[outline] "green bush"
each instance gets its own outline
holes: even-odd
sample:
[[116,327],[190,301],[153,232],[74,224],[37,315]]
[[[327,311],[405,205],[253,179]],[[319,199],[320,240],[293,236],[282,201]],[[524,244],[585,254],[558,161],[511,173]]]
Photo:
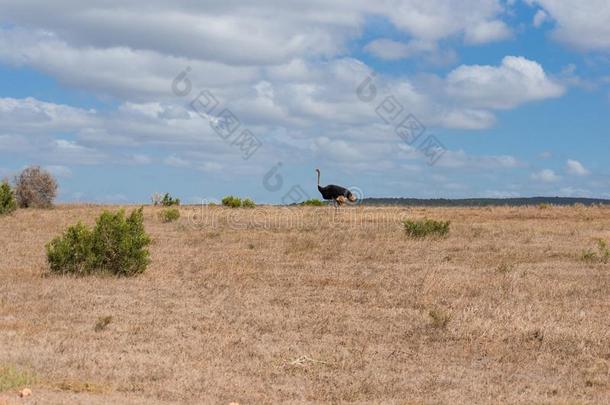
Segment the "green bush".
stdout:
[[180,199],[178,198],[172,198],[169,193],[165,193],[165,194],[161,200],[161,205],[167,207],[171,206],[180,205]]
[[125,211],[121,210],[115,213],[104,212],[97,221],[93,234],[93,252],[96,258],[96,267],[104,272],[109,272],[116,275],[135,275],[144,271],[149,262],[149,253],[146,247],[150,242],[150,238],[145,232],[143,224],[143,207],[132,212],[129,217],[125,218]]
[[75,225],[68,227],[62,236],[54,238],[46,247],[47,251],[47,259],[49,263],[51,271],[55,273],[84,275],[88,274],[92,271],[95,264],[95,259],[92,248],[93,245],[92,230],[88,227],[79,222]]
[[429,219],[422,219],[420,220],[404,220],[403,223],[405,230],[408,236],[414,238],[437,237],[442,237],[447,235],[449,231],[450,221],[437,221]]
[[68,228],[61,236],[57,237],[47,244],[47,258],[52,272],[62,274],[74,274],[83,275],[93,273],[108,273],[120,276],[131,276],[144,272],[149,262],[149,253],[146,247],[150,242],[150,238],[145,232],[143,225],[143,208],[134,211],[126,219],[124,209],[114,213],[106,211],[97,219],[95,227],[91,229],[80,223]]
[[242,200],[241,198],[230,195],[231,196],[225,196],[221,201],[222,205],[226,207],[233,208],[237,208],[241,207],[246,208],[255,208],[256,206],[255,202],[251,198],[246,198]]
[[180,211],[176,208],[167,208],[162,210],[159,214],[160,219],[164,222],[169,223],[167,222],[172,222],[178,220],[180,217]]
[[242,202],[240,198],[232,196],[227,196],[222,199],[222,205],[227,207],[234,208],[239,208],[242,204]]
[[318,199],[310,199],[301,203],[301,205],[308,206],[323,206],[325,205],[324,202]]
[[247,198],[242,201],[242,207],[247,208],[255,208],[256,205],[254,201],[248,198]]
[[4,215],[13,212],[17,208],[17,204],[12,190],[8,182],[4,181],[0,184],[0,215]]

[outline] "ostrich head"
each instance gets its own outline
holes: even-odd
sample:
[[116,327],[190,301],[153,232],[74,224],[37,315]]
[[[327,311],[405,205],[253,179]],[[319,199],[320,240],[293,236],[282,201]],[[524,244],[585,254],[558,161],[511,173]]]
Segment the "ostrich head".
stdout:
[[355,202],[357,199],[355,195],[350,191],[348,189],[347,194],[347,199],[351,202]]

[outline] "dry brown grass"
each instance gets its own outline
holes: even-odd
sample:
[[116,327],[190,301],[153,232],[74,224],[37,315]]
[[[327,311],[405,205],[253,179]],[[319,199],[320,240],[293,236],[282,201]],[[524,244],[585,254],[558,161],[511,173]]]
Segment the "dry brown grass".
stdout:
[[[285,209],[261,206],[253,210],[213,208],[218,218],[214,227],[193,226],[195,207],[182,207],[180,221],[162,224],[155,208],[146,208],[145,227],[152,237],[150,269],[143,275],[132,279],[105,277],[74,278],[48,275],[43,245],[67,226],[82,219],[91,225],[104,206],[61,206],[53,210],[21,210],[0,220],[0,363],[37,376],[30,403],[87,403],[212,402],[216,403],[333,402],[603,403],[610,402],[610,265],[582,260],[582,251],[595,246],[595,238],[610,240],[610,210],[598,207],[453,209],[348,208],[336,215],[328,208],[299,208],[289,215]],[[446,239],[412,240],[405,236],[401,221],[405,217],[451,220],[451,231]],[[298,219],[294,221],[274,220],[282,215]],[[230,226],[248,220],[250,228]],[[16,391],[0,394],[12,400]]]

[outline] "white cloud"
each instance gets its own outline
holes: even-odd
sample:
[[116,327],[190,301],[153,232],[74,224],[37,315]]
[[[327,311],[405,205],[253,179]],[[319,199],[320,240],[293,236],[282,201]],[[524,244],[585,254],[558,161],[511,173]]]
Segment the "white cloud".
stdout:
[[590,172],[578,161],[570,159],[568,159],[566,165],[566,170],[568,174],[580,176],[586,176],[590,174]]
[[219,163],[215,162],[206,162],[199,166],[199,169],[205,172],[212,173],[218,173],[222,171],[223,167],[223,165]]
[[492,21],[483,21],[472,27],[467,28],[465,32],[465,41],[469,44],[481,44],[503,40],[510,38],[512,33],[508,26],[503,22],[499,20]]
[[[462,81],[463,73],[480,67],[462,66],[450,74],[447,79],[433,77],[428,80],[411,81],[408,77],[397,79],[382,75],[375,79],[379,97],[371,104],[359,100],[355,93],[358,86],[371,72],[370,68],[355,59],[344,58],[322,63],[298,61],[272,68],[265,72],[266,79],[222,89],[215,93],[222,107],[227,106],[236,114],[243,125],[259,136],[265,145],[260,152],[269,157],[284,154],[301,157],[305,153],[324,154],[340,161],[355,163],[371,158],[382,159],[392,155],[387,154],[400,142],[391,125],[385,124],[376,112],[376,107],[388,96],[393,96],[402,106],[405,114],[412,113],[429,128],[439,127],[467,129],[490,128],[495,122],[495,115],[488,109],[500,107],[492,101],[492,94],[473,97],[466,92],[486,90]],[[138,102],[126,101],[115,110],[101,112],[42,102],[35,99],[0,99],[0,148],[8,149],[29,148],[41,154],[46,150],[76,160],[67,163],[97,162],[104,156],[113,156],[112,162],[150,164],[150,159],[122,150],[119,158],[112,148],[119,146],[123,148],[157,145],[169,148],[170,157],[164,163],[181,166],[178,156],[184,151],[205,146],[205,156],[199,160],[218,164],[240,155],[230,143],[222,140],[211,128],[208,121],[189,109],[188,102],[198,93],[195,89],[189,97],[175,100]],[[513,95],[510,82],[495,88],[498,102],[516,105],[541,95]],[[60,140],[45,149],[44,142],[34,147],[30,136],[54,137],[59,132],[73,134],[74,141]],[[493,71],[505,69],[488,67]],[[532,87],[539,83],[532,79]],[[513,81],[518,80],[506,74]]]
[[153,162],[150,156],[143,154],[134,154],[127,157],[127,162],[131,164],[140,165],[147,165]]
[[248,2],[176,2],[158,0],[150,2],[143,8],[136,2],[112,0],[80,2],[72,0],[57,0],[52,3],[40,0],[19,1],[0,0],[4,19],[16,25],[38,27],[45,31],[59,34],[65,41],[78,47],[139,49],[184,58],[212,61],[233,65],[256,65],[283,64],[303,55],[331,57],[342,53],[347,42],[362,31],[369,15],[386,18],[398,29],[415,39],[434,42],[447,38],[465,35],[466,39],[481,43],[505,38],[507,29],[501,19],[505,7],[500,0],[465,0],[458,2],[451,0],[381,0],[373,2],[367,0],[293,1],[260,0],[254,5]]
[[[368,104],[357,99],[354,91],[372,69],[360,61],[346,56],[354,39],[361,37],[371,16],[390,21],[409,40],[403,43],[384,38],[374,39],[364,48],[379,58],[393,60],[414,57],[442,63],[455,60],[455,52],[443,47],[451,43],[481,44],[508,38],[513,34],[503,21],[505,2],[498,0],[426,0],[376,0],[298,1],[222,2],[174,2],[154,0],[145,6],[119,0],[80,2],[74,0],[1,2],[3,19],[11,24],[0,27],[0,63],[30,67],[57,79],[60,83],[104,97],[109,96],[116,109],[89,110],[32,99],[0,99],[0,149],[14,151],[47,165],[102,164],[152,164],[145,148],[154,147],[164,151],[163,164],[218,173],[230,165],[232,173],[251,173],[264,162],[287,157],[299,162],[326,158],[334,164],[361,169],[421,171],[422,153],[403,145],[389,125],[385,125],[374,110],[385,96],[394,95],[408,113],[414,114],[431,130],[439,128],[478,130],[495,125],[495,110],[516,107],[530,101],[560,96],[564,89],[549,78],[539,63],[518,57],[507,57],[500,66],[461,66],[448,75],[377,75],[378,99]],[[259,136],[265,145],[252,161],[241,161],[239,151],[212,131],[208,121],[186,107],[200,89],[209,89],[220,102],[219,108],[229,107],[246,127]],[[523,167],[513,156],[471,156],[462,151],[450,151],[438,166],[440,171],[453,168],[504,169]],[[179,98],[170,91],[173,78],[189,65],[193,92],[187,97]]]
[[485,156],[470,155],[462,150],[456,151],[447,151],[438,164],[440,167],[455,168],[480,169],[511,169],[524,166],[524,164],[514,157],[509,155]]
[[467,38],[476,38],[478,43],[494,41],[498,39],[498,18],[504,10],[501,2],[494,0],[466,0],[458,2],[451,0],[429,0],[424,2],[417,0],[404,0],[400,1],[381,1],[373,3],[372,9],[378,13],[382,13],[394,23],[397,28],[407,32],[417,39],[433,41],[458,35],[465,34]]
[[190,166],[190,162],[185,159],[179,157],[175,155],[171,155],[166,158],[163,161],[165,165],[176,167],[186,167]]
[[531,177],[534,180],[547,183],[552,183],[557,182],[561,180],[561,176],[557,175],[553,170],[549,169],[545,169],[538,172],[532,174]]
[[490,112],[482,110],[460,109],[447,111],[443,116],[441,122],[443,126],[449,128],[471,129],[472,130],[482,129],[492,127],[496,121],[495,116]]
[[430,42],[413,40],[406,43],[396,41],[385,38],[377,39],[367,44],[364,49],[367,52],[379,58],[387,60],[396,60],[408,58],[415,54],[425,52],[434,52],[438,50],[435,44]]
[[59,132],[73,130],[85,126],[93,124],[95,120],[95,111],[90,111],[65,105],[46,102],[30,97],[22,99],[8,98],[0,98],[0,132],[6,133],[17,130],[21,133],[25,132],[35,134],[42,130],[46,132],[53,131]]
[[559,190],[560,195],[568,197],[582,197],[580,198],[594,197],[594,193],[591,192],[591,190],[584,189],[576,187],[564,187]]
[[529,60],[523,57],[506,56],[499,67],[478,65],[470,66],[461,66],[452,71],[447,77],[448,93],[452,96],[460,99],[474,107],[496,109],[510,109],[527,102],[559,97],[564,93],[564,89],[560,84],[556,83],[547,76],[541,65],[534,61]]
[[610,50],[610,15],[610,3],[606,0],[594,0],[580,1],[576,2],[571,0],[525,0],[530,4],[534,4],[543,8],[546,13],[556,22],[553,34],[556,39],[569,45],[585,51],[606,51]]
[[29,66],[53,76],[63,83],[100,94],[113,96],[122,99],[139,101],[174,97],[171,88],[172,79],[189,65],[192,71],[190,78],[196,87],[227,87],[251,82],[259,76],[258,69],[251,67],[231,66],[211,61],[190,59],[152,51],[119,46],[110,48],[78,47],[69,44],[56,35],[38,30],[30,31],[19,29],[4,30],[0,29],[0,60],[18,66]]
[[533,23],[532,23],[534,27],[539,28],[543,24],[549,19],[549,15],[543,10],[541,9],[536,12],[536,13],[533,19]]

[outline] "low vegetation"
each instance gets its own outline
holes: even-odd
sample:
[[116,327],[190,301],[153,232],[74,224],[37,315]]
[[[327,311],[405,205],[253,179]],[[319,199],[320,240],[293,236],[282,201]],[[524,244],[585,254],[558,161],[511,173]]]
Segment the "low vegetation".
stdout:
[[408,219],[403,221],[405,231],[409,237],[415,238],[438,237],[444,237],[449,233],[450,221],[438,221],[429,219],[409,220]]
[[597,239],[596,241],[597,243],[596,250],[590,249],[583,251],[581,255],[581,259],[585,262],[590,263],[601,263],[606,264],[610,262],[610,249],[606,240],[602,239]]
[[252,199],[246,198],[242,200],[241,198],[230,195],[231,196],[225,196],[221,201],[222,205],[226,207],[233,208],[254,208],[256,205]]
[[309,199],[307,200],[302,202],[301,205],[308,206],[324,206],[325,204],[324,202],[318,199]]
[[69,227],[62,235],[57,237],[46,245],[47,257],[51,272],[61,274],[68,274],[85,275],[93,273],[107,273],[119,276],[131,276],[144,272],[149,262],[149,253],[146,247],[150,244],[150,237],[145,233],[143,225],[143,209],[134,210],[126,219],[124,210],[113,212],[106,211],[97,219],[95,227],[91,229],[81,223]]
[[167,207],[180,205],[180,199],[178,198],[174,198],[169,194],[171,193],[166,193],[162,195],[156,192],[151,195],[151,201],[154,206],[163,206]]
[[[536,206],[483,208],[377,207],[363,206],[349,210],[257,206],[255,210],[218,208],[206,212],[213,220],[182,231],[157,219],[164,207],[144,206],[144,226],[154,242],[148,246],[152,260],[144,274],[134,278],[57,276],[47,271],[40,247],[80,219],[90,230],[106,206],[69,204],[54,210],[26,210],[0,219],[0,364],[12,364],[11,381],[34,369],[33,396],[22,403],[199,403],[399,403],[406,398],[416,403],[610,403],[608,372],[608,292],[610,288],[610,264],[589,264],[579,260],[583,249],[590,248],[595,257],[602,257],[595,238],[603,237],[610,244],[610,207],[587,207],[587,220],[578,207],[555,206],[543,212]],[[436,239],[410,239],[403,232],[402,219],[427,218],[451,221],[449,237]],[[0,394],[0,401],[18,402],[17,387]],[[196,207],[181,208],[182,219]]]
[[451,315],[447,312],[443,310],[439,309],[431,309],[428,314],[431,320],[431,326],[438,329],[445,329],[448,325],[451,319]]
[[96,332],[100,332],[106,329],[108,326],[112,321],[112,316],[101,316],[103,317],[99,317],[94,327],[94,331]]
[[35,378],[33,374],[29,372],[19,369],[11,365],[6,365],[0,364],[0,392],[2,392],[10,390],[23,388],[30,385],[34,382]]
[[8,214],[12,212],[17,208],[17,204],[14,195],[13,191],[7,181],[3,181],[0,185],[0,215]]
[[233,208],[238,208],[241,206],[242,202],[240,198],[231,195],[229,196],[225,196],[221,201],[222,205],[226,207]]
[[18,205],[22,208],[49,208],[53,206],[53,202],[56,196],[58,187],[57,182],[51,174],[37,166],[32,166],[23,170],[15,179],[15,193]]
[[501,263],[496,269],[496,273],[501,274],[507,274],[511,273],[514,269],[516,267],[512,264],[506,263]]
[[254,201],[248,198],[247,198],[242,201],[242,207],[245,208],[255,208],[256,205]]
[[180,199],[178,198],[173,198],[169,193],[165,193],[163,197],[160,202],[161,205],[165,207],[176,206],[180,205]]
[[180,212],[178,208],[166,208],[159,212],[159,216],[162,222],[168,223],[171,222],[178,220],[180,217]]

